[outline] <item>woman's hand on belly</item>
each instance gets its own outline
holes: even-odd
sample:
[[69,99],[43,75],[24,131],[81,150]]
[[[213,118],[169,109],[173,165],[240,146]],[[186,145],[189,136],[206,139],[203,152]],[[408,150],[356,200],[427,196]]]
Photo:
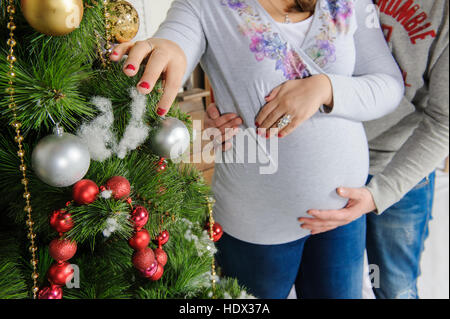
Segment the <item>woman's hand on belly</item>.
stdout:
[[[319,109],[323,105],[332,107],[333,101],[333,92],[331,82],[326,75],[322,74],[302,79],[287,81],[274,89],[266,99],[267,104],[262,109],[256,118],[255,124],[258,128],[258,135],[264,135],[268,138],[278,134],[278,137],[285,137],[291,133],[301,124],[313,116]],[[286,115],[291,115],[291,122],[285,127],[278,129],[278,121]]]
[[310,230],[312,235],[330,231],[336,228],[350,223],[359,218],[363,215],[376,210],[375,202],[369,190],[365,187],[359,188],[347,188],[341,187],[337,189],[338,195],[349,200],[345,208],[338,210],[317,210],[313,209],[308,211],[308,214],[312,216],[312,218],[307,218],[303,217],[298,219],[302,224],[301,227]]
[[148,59],[145,71],[137,86],[138,91],[143,94],[149,94],[153,89],[162,74],[164,92],[157,106],[157,115],[164,116],[168,112],[175,99],[182,84],[182,79],[186,69],[186,57],[182,49],[175,43],[169,40],[152,38],[144,41],[130,42],[123,43],[114,48],[110,58],[113,61],[119,62],[125,54],[128,56],[124,64],[123,69],[124,73],[129,77],[133,77],[138,74],[140,67],[144,60]]

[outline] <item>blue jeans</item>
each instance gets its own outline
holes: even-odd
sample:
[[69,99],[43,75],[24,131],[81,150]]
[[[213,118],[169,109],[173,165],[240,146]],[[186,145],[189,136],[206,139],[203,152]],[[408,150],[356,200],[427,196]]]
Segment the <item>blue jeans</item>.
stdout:
[[398,298],[405,299],[418,299],[417,286],[417,279],[420,274],[420,259],[428,233],[428,224],[432,217],[432,209],[435,179],[435,173],[432,173],[407,194],[397,203],[392,206],[381,215],[369,214],[367,218],[367,250],[369,263],[377,265],[379,269],[379,288],[374,287],[374,292],[377,298],[390,299]]
[[259,245],[241,241],[225,233],[218,243],[217,261],[222,270],[222,274],[228,277],[237,278],[240,284],[247,287],[248,292],[259,298],[272,299],[285,299],[288,295],[295,282],[298,298],[307,298],[358,299],[362,297],[362,289],[363,267],[366,231],[366,218],[364,216],[349,224],[328,232],[300,239],[289,243],[277,245]]

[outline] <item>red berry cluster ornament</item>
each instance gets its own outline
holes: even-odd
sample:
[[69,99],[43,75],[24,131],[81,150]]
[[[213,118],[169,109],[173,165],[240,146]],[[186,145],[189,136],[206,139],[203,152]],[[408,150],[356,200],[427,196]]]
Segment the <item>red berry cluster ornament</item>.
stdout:
[[169,233],[165,231],[158,235],[156,240],[158,244],[158,248],[154,251],[148,246],[151,240],[149,232],[144,227],[148,221],[149,215],[146,208],[142,206],[135,206],[131,213],[131,219],[136,232],[134,234],[128,241],[129,244],[135,251],[132,256],[132,262],[135,268],[140,272],[142,276],[152,281],[156,281],[160,279],[164,272],[164,267],[167,262],[167,254],[162,250],[161,246],[167,242],[169,238]]
[[74,256],[77,250],[77,245],[75,241],[63,238],[63,234],[67,232],[73,228],[73,221],[70,213],[63,209],[52,212],[50,219],[50,225],[59,233],[59,237],[51,241],[49,245],[49,253],[55,261],[48,270],[47,276],[50,286],[41,288],[38,294],[38,299],[61,299],[63,295],[62,287],[73,278],[74,270],[70,263],[66,262]]
[[161,232],[160,233],[156,238],[154,241],[154,243],[158,245],[158,247],[162,245],[165,245],[168,241],[170,236],[168,231],[166,230],[165,230]]
[[149,277],[148,278],[152,281],[156,281],[160,279],[163,275],[164,271],[164,267],[167,263],[168,259],[168,257],[166,253],[162,248],[162,246],[166,244],[170,238],[168,230],[164,230],[158,235],[154,241],[158,246],[158,248],[156,248],[154,252],[157,263],[157,268],[153,276]]
[[63,292],[61,287],[55,286],[50,287],[46,286],[48,287],[44,287],[38,291],[38,299],[62,299],[62,296]]
[[163,156],[159,161],[156,166],[157,166],[156,168],[157,172],[160,172],[166,170],[167,166],[167,162],[165,158]]

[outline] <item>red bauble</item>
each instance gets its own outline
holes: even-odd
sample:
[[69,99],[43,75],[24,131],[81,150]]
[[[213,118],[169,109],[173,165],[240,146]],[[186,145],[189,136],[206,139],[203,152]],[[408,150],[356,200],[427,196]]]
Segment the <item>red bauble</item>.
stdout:
[[131,220],[133,221],[134,227],[136,230],[140,230],[147,223],[149,216],[148,212],[145,207],[141,206],[136,206],[132,213],[131,214]]
[[146,278],[149,278],[155,274],[157,270],[158,266],[158,262],[156,260],[151,266],[143,271],[141,271],[142,276]]
[[114,176],[107,181],[105,185],[107,189],[112,191],[112,193],[113,197],[117,200],[129,196],[131,189],[131,187],[129,181],[125,178],[121,176]]
[[59,262],[67,261],[68,260],[72,258],[75,254],[77,250],[77,245],[75,241],[73,241],[66,239],[55,239],[50,242],[49,247],[49,252],[53,259],[54,259]]
[[64,233],[68,231],[73,228],[73,223],[72,218],[70,213],[64,210],[55,210],[50,217],[50,223],[51,227],[55,229],[58,233]]
[[147,247],[150,241],[150,236],[149,232],[145,229],[142,229],[134,234],[133,237],[130,238],[128,242],[131,247],[135,250],[141,250]]
[[135,267],[136,268],[141,271],[143,271],[151,267],[154,262],[156,261],[155,256],[152,249],[148,247],[145,248],[134,252],[132,258],[132,262]]
[[160,264],[158,264],[156,272],[153,274],[154,275],[147,278],[152,281],[156,281],[160,279],[162,276],[164,272],[164,266],[163,266]]
[[160,172],[166,169],[167,167],[167,160],[166,162],[165,158],[160,158],[162,159],[158,162],[156,170],[158,171],[156,172]]
[[168,242],[170,235],[169,237],[169,232],[166,230],[165,230],[161,232],[153,242],[159,246],[166,244]]
[[156,248],[154,252],[156,260],[157,260],[158,264],[162,265],[163,267],[167,264],[168,258],[168,257],[165,251],[161,248]]
[[86,205],[90,204],[95,201],[99,193],[99,189],[95,182],[91,181],[93,180],[83,179],[85,180],[81,180],[74,185],[72,191],[72,196],[75,202],[80,205]]
[[73,278],[74,272],[74,270],[70,263],[66,262],[61,262],[63,263],[54,262],[50,267],[47,273],[47,277],[50,283],[55,286],[63,286],[69,281]]
[[63,292],[61,287],[53,286],[51,287],[44,287],[39,290],[38,295],[38,299],[62,299],[62,296]]
[[[213,226],[213,241],[215,242],[219,241],[223,234],[223,230],[221,225],[219,223],[215,222]],[[209,221],[206,225],[205,229],[207,230],[209,237],[210,235],[210,224]]]

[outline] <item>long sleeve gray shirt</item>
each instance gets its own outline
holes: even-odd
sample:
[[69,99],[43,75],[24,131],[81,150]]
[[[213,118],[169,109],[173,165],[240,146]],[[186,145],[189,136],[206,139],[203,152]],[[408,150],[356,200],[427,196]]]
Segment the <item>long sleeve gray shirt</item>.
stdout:
[[[308,235],[310,231],[300,228],[297,218],[305,215],[308,209],[338,209],[346,205],[346,201],[338,196],[334,190],[339,186],[361,187],[365,184],[369,167],[368,145],[362,122],[382,117],[395,109],[403,94],[402,76],[388,48],[381,29],[368,22],[369,18],[368,10],[372,5],[371,0],[318,0],[311,27],[301,45],[289,41],[277,24],[257,0],[175,0],[155,37],[168,39],[178,44],[186,55],[188,63],[185,80],[199,61],[208,75],[215,93],[216,103],[221,113],[238,113],[243,119],[242,132],[235,137],[233,148],[223,154],[223,162],[217,162],[212,186],[216,201],[213,214],[227,233],[241,240],[258,244],[278,244],[293,241]],[[315,74],[327,74],[331,79],[334,96],[334,108],[330,114],[317,113],[288,136],[282,139],[274,138],[267,140],[255,134],[255,118],[265,103],[264,98],[272,89],[288,80],[303,78]],[[255,153],[258,160],[253,161]]]
[[376,203],[378,213],[382,213],[393,204],[398,201],[441,163],[448,154],[449,149],[449,0],[379,0],[380,16],[383,30],[394,55],[402,70],[406,89],[404,97],[396,111],[378,120],[365,123],[370,147],[370,173],[375,175],[368,186]]

